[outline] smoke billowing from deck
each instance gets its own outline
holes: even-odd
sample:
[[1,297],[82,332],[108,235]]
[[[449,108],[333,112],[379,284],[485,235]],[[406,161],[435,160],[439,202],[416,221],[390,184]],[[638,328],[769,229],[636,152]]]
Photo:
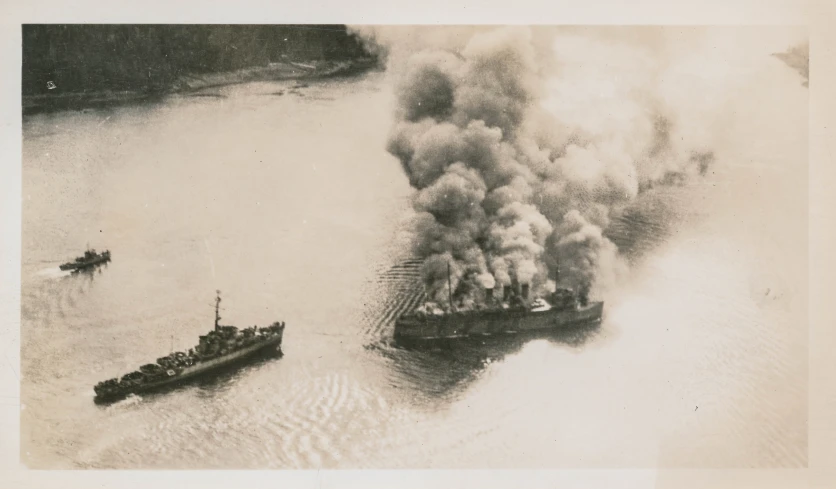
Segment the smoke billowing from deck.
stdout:
[[376,28],[359,27],[354,30],[383,52],[396,82],[397,110],[387,150],[398,158],[415,190],[415,250],[424,260],[423,274],[430,299],[443,306],[448,302],[448,262],[455,301],[463,308],[483,300],[483,289],[528,282],[535,297],[557,286],[590,287],[593,297],[619,278],[627,268],[615,245],[604,234],[612,216],[653,185],[681,182],[709,171],[723,130],[716,116],[729,96],[729,73],[706,77],[699,48],[690,44],[683,60],[667,41],[670,33],[650,32],[647,39],[573,29],[512,27]]

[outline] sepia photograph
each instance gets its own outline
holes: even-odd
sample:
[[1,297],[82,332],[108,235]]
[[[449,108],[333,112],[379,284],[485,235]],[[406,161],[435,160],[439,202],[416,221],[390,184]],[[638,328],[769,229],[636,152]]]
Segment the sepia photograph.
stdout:
[[29,469],[765,469],[808,468],[809,348],[809,34],[805,26],[463,25],[29,23],[21,25],[21,67],[20,462]]

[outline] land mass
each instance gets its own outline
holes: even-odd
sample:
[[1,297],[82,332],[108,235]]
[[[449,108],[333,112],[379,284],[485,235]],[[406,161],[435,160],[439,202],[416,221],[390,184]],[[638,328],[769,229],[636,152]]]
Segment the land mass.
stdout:
[[137,102],[167,95],[250,81],[309,79],[352,75],[379,66],[376,56],[366,50],[361,41],[339,25],[69,25],[23,25],[22,105],[24,114],[58,110],[79,109]]

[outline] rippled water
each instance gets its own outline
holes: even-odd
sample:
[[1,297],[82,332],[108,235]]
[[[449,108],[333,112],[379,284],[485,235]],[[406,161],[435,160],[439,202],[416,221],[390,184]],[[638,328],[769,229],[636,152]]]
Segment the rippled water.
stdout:
[[[410,190],[397,162],[384,151],[392,107],[383,75],[325,82],[290,92],[291,84],[255,83],[216,89],[213,96],[172,98],[155,105],[34,116],[24,119],[22,321],[22,451],[31,468],[395,468],[644,467],[651,466],[746,467],[802,466],[806,464],[807,353],[806,312],[806,91],[778,67],[759,100],[739,119],[751,127],[752,142],[724,156],[709,179],[687,188],[656,189],[613,225],[611,235],[634,263],[630,281],[607,298],[606,319],[599,328],[548,339],[461,345],[445,351],[406,352],[389,346],[394,317],[421,301],[416,265],[405,246]],[[263,361],[164,393],[145,395],[107,406],[94,405],[92,386],[177,349],[187,349],[212,326],[214,289],[224,291],[224,322],[241,326],[286,320],[284,358]],[[71,275],[57,271],[57,265],[81,252],[86,244],[112,250],[114,262],[94,273]],[[760,116],[777,86],[787,101],[780,120]]]

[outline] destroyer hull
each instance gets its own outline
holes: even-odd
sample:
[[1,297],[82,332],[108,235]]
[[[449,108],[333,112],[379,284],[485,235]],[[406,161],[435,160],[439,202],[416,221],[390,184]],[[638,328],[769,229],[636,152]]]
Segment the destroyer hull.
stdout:
[[555,331],[586,324],[600,322],[603,312],[603,302],[596,302],[576,309],[552,309],[543,311],[515,310],[473,312],[423,317],[403,317],[396,320],[394,339],[401,343],[422,343],[440,340],[475,337],[485,337],[533,332],[544,332]]
[[273,351],[281,353],[282,334],[274,338],[270,338],[257,344],[249,346],[220,357],[205,361],[189,367],[184,368],[177,374],[154,382],[150,382],[115,392],[95,396],[96,401],[111,401],[124,398],[131,394],[138,394],[152,391],[184,382],[234,364],[242,362],[252,358],[259,354],[266,353]]

